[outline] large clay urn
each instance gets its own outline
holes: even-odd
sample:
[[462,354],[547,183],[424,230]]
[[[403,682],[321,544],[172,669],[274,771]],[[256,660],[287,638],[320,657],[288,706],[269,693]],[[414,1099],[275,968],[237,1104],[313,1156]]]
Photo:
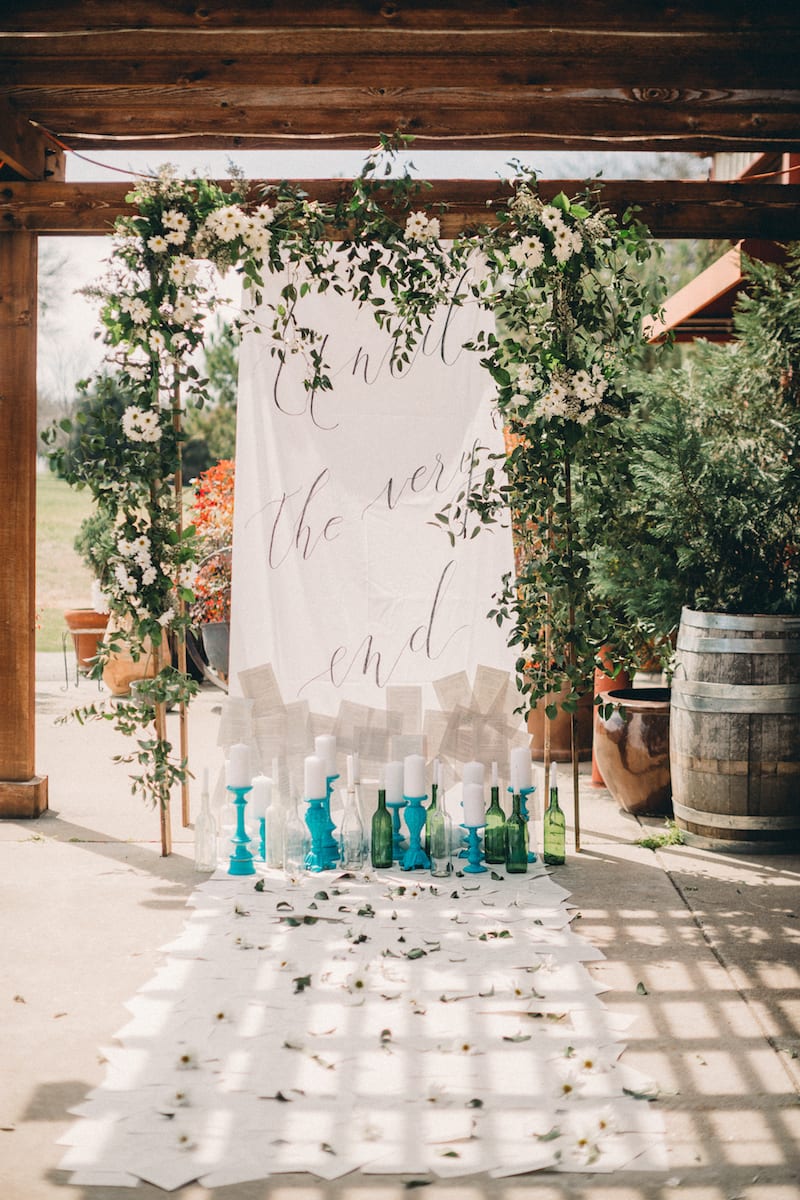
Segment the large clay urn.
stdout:
[[622,809],[635,815],[670,815],[671,809],[669,746],[670,691],[666,688],[632,688],[611,690],[604,697],[605,704],[614,704],[614,710],[609,717],[597,716],[594,747],[597,763],[607,788]]

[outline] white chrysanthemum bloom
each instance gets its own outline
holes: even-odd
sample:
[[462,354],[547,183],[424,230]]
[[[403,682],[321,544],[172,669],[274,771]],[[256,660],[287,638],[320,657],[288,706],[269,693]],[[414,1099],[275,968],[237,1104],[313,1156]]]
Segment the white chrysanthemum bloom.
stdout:
[[196,310],[191,300],[185,294],[179,294],[173,309],[173,318],[175,322],[182,325],[186,325],[192,322],[196,317]]
[[[198,564],[193,562],[184,564],[179,569],[177,582],[179,586],[193,590],[198,571]],[[169,567],[162,564],[162,570],[165,575],[169,574]]]
[[551,205],[547,205],[541,210],[540,219],[542,224],[554,234],[565,227],[561,210]]
[[582,369],[572,374],[570,388],[580,400],[588,400],[594,393],[594,388],[589,374],[586,370]]
[[568,388],[564,382],[556,378],[551,380],[550,393],[556,401],[561,402],[566,401],[568,394]]
[[528,392],[532,390],[535,381],[533,373],[529,364],[523,363],[519,368],[517,376],[516,385],[521,392]]
[[173,231],[186,232],[190,229],[190,221],[186,214],[178,210],[173,209],[164,213],[162,217],[162,223],[165,228]]
[[247,227],[248,219],[244,212],[237,205],[232,205],[221,208],[210,214],[206,221],[206,227],[223,242],[231,242],[244,233]]
[[595,412],[591,409],[584,409],[574,415],[571,419],[574,419],[577,424],[581,426],[587,426],[593,418]]
[[147,375],[146,369],[138,365],[128,364],[126,369],[130,378],[135,381],[142,382],[146,379]]
[[580,233],[575,229],[573,229],[570,234],[573,254],[579,254],[583,248],[584,243]]
[[122,562],[115,565],[114,572],[115,578],[121,590],[128,595],[134,594],[137,590],[137,583],[130,575]]
[[150,541],[146,534],[140,534],[130,541],[129,545],[131,548],[130,552],[133,554],[138,554],[144,551],[150,552]]
[[508,256],[519,266],[530,270],[534,270],[541,266],[544,260],[544,246],[540,238],[534,236],[524,237],[512,247]]
[[128,312],[132,320],[136,324],[144,324],[147,320],[150,314],[150,309],[144,300],[139,297],[133,297],[129,303]]
[[121,421],[124,433],[130,441],[157,442],[161,436],[161,430],[158,420],[157,415],[151,412],[146,412],[134,404],[126,408],[122,415]]
[[440,224],[437,218],[428,218],[422,210],[411,213],[407,219],[405,229],[405,237],[422,243],[437,239],[440,235]]
[[155,567],[149,566],[142,572],[142,584],[145,586],[149,586],[154,583],[157,577],[157,573]]
[[149,335],[148,340],[150,347],[157,352],[163,351],[166,347],[166,338],[161,330],[152,330]]
[[160,234],[154,234],[147,241],[147,247],[155,253],[164,253],[167,251],[169,244],[164,236]]
[[252,214],[252,219],[264,226],[268,226],[273,223],[275,214],[274,209],[267,204],[264,204],[257,207]]
[[252,220],[248,225],[243,235],[243,239],[246,245],[252,250],[263,257],[267,252],[269,248],[271,239],[271,235],[267,226],[256,221]]
[[174,619],[175,615],[174,610],[170,607],[158,617],[158,623],[164,628],[168,627]]
[[169,232],[165,235],[165,239],[169,245],[178,246],[185,244],[186,240],[186,232],[182,230],[174,230]]
[[117,552],[124,557],[130,556],[133,552],[131,543],[126,538],[119,538],[117,544]]
[[572,257],[574,251],[573,239],[571,231],[564,226],[559,229],[554,231],[554,239],[553,254],[557,262],[564,264]]
[[538,414],[547,420],[555,418],[563,418],[567,416],[567,410],[566,397],[563,395],[557,395],[552,387],[551,389],[540,398],[537,408]]

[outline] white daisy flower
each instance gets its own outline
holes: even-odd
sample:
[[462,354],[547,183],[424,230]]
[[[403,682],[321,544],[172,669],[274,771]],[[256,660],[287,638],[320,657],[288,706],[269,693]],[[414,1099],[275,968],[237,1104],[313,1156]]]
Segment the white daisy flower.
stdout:
[[163,253],[167,251],[169,245],[165,237],[159,234],[157,234],[150,237],[147,241],[147,246],[155,253]]

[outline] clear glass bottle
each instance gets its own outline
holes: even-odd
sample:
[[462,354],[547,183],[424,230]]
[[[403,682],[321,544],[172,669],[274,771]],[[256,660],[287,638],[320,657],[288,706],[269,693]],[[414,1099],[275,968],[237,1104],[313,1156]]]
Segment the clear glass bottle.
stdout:
[[453,873],[453,847],[454,835],[452,822],[446,807],[444,791],[437,799],[437,807],[432,816],[430,828],[430,843],[429,854],[431,866],[431,874],[437,878],[446,877]]
[[271,802],[265,813],[265,857],[266,865],[271,868],[281,868],[284,864],[283,854],[287,811],[286,799],[274,788]]
[[506,868],[509,873],[522,873],[527,872],[528,862],[528,833],[527,824],[522,816],[521,809],[521,796],[516,792],[513,796],[513,804],[512,813],[506,821]]
[[286,874],[295,877],[305,870],[307,856],[309,852],[311,843],[310,833],[307,825],[300,815],[296,799],[289,807],[284,821],[282,860]]
[[388,868],[392,866],[393,859],[392,848],[393,834],[391,814],[386,806],[386,791],[382,787],[378,792],[378,805],[372,819],[371,828],[371,863],[374,868]]
[[208,786],[207,771],[204,772],[200,803],[200,809],[195,820],[194,833],[194,848],[195,868],[199,871],[212,871],[216,869],[218,861],[217,832],[217,823],[211,810]]
[[484,831],[484,851],[485,861],[490,864],[504,864],[506,860],[506,821],[505,814],[500,804],[500,797],[499,786],[491,786],[491,799],[490,806],[486,813],[486,823]]
[[341,865],[345,870],[360,870],[364,865],[366,854],[366,849],[364,828],[358,807],[355,787],[346,789],[345,796],[344,809],[341,821],[339,835],[339,842]]
[[543,842],[543,860],[546,865],[561,865],[565,863],[566,825],[565,815],[559,804],[557,771],[556,764],[552,763],[550,770],[549,803],[544,815]]

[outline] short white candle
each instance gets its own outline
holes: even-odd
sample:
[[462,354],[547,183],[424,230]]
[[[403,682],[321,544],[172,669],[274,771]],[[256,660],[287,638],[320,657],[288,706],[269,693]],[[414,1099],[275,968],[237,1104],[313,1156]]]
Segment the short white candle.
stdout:
[[318,735],[315,739],[315,755],[324,761],[327,777],[331,777],[337,773],[336,768],[336,739],[334,735]]
[[254,819],[260,819],[264,817],[271,800],[272,779],[264,775],[257,775],[253,779],[250,801],[250,808]]
[[310,755],[305,758],[304,767],[304,793],[306,800],[323,798],[327,795],[326,765],[322,758],[316,755]]
[[386,766],[385,781],[386,799],[388,803],[394,803],[402,801],[403,797],[403,780],[404,774],[403,763],[399,761],[391,761]]
[[425,778],[425,759],[421,754],[407,755],[404,761],[403,794],[407,797],[420,797],[427,794]]
[[464,824],[468,826],[479,826],[485,823],[485,809],[484,790],[482,784],[473,782],[464,784],[463,789],[463,806]]
[[484,780],[484,763],[477,761],[471,761],[464,764],[462,775],[462,782],[464,785],[471,784],[483,784]]
[[498,763],[493,761],[491,769],[491,785],[494,789],[499,786]]
[[229,757],[227,779],[227,786],[231,788],[247,788],[251,786],[252,778],[249,745],[239,742],[231,747]]
[[532,782],[532,767],[529,747],[516,747],[511,750],[510,763],[510,780],[512,791],[516,794],[530,787]]

